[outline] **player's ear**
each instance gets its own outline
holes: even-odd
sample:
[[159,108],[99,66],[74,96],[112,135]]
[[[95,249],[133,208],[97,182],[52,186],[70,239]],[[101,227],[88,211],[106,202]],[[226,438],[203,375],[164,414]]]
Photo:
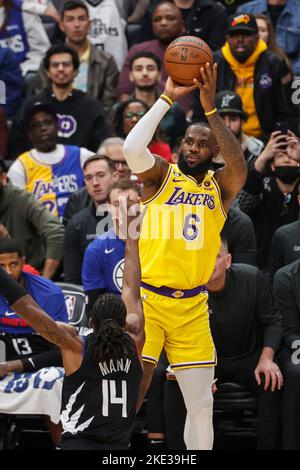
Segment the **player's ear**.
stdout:
[[219,155],[220,151],[220,149],[219,145],[215,145],[213,153],[213,158],[215,158]]
[[131,71],[129,74],[129,78],[131,82],[135,82],[134,81]]

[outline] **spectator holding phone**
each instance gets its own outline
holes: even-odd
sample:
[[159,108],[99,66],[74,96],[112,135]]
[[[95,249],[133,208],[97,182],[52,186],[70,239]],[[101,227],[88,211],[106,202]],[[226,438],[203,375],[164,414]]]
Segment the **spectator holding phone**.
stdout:
[[239,204],[241,209],[249,214],[252,219],[256,233],[257,247],[257,262],[260,269],[268,270],[269,257],[271,241],[275,230],[283,225],[288,224],[297,220],[299,211],[298,198],[298,183],[300,179],[300,147],[297,137],[291,131],[286,128],[284,123],[278,123],[276,128],[281,130],[275,130],[272,134],[264,150],[256,160],[253,166],[249,169],[247,181],[242,192],[239,196]]

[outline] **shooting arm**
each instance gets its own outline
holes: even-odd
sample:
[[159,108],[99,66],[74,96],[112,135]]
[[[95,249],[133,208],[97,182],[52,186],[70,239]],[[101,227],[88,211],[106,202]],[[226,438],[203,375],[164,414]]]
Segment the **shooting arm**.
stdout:
[[223,203],[226,212],[230,208],[232,201],[243,187],[246,181],[247,173],[247,165],[240,145],[238,141],[231,131],[227,128],[219,114],[216,113],[208,117],[208,120],[223,156],[226,163],[225,167],[216,171],[215,176],[221,190]]
[[162,167],[160,163],[160,159],[156,160],[150,151],[147,147],[151,141],[159,123],[170,107],[164,100],[158,99],[149,111],[141,118],[128,135],[124,143],[123,150],[128,165],[133,172],[139,174],[139,179],[143,182],[150,179],[159,179],[160,182],[165,175],[167,170]]

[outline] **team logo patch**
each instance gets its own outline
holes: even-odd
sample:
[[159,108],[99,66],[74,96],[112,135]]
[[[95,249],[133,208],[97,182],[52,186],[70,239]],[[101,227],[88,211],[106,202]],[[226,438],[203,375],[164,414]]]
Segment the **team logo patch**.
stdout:
[[64,138],[68,138],[70,137],[76,132],[77,128],[77,122],[73,116],[69,115],[67,115],[57,114],[58,122],[58,136]]
[[122,285],[124,269],[124,258],[117,263],[113,272],[113,281],[117,289],[121,292],[122,290]]
[[270,89],[272,86],[272,81],[273,83],[272,77],[268,74],[266,73],[262,75],[259,80],[259,84],[260,88],[265,89]]
[[174,292],[173,291],[172,296],[177,299],[182,297],[184,296],[184,292],[183,292],[179,290],[178,290]]

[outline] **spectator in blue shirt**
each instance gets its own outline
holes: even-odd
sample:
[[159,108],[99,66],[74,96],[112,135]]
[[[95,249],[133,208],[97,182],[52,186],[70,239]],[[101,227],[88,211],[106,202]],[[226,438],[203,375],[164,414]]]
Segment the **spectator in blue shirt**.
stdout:
[[11,119],[17,112],[21,105],[23,95],[24,79],[23,79],[20,66],[16,56],[11,49],[2,47],[0,45],[0,105],[3,106],[7,119]]
[[130,181],[122,180],[112,184],[109,193],[108,198],[114,222],[114,228],[105,233],[88,245],[86,250],[83,263],[82,274],[83,285],[87,298],[88,313],[99,295],[107,292],[121,295],[125,253],[125,240],[119,237],[119,208],[121,199],[125,197],[128,199],[128,206],[138,202],[139,194],[139,189],[136,183]]

